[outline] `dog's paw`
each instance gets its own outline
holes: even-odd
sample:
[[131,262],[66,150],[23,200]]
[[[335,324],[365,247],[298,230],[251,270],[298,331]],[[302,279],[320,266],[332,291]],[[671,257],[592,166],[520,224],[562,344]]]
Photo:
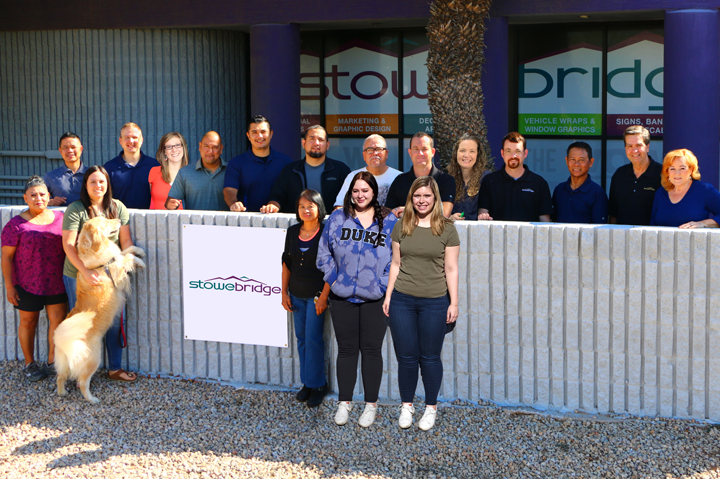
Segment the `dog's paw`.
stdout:
[[58,389],[57,391],[57,395],[61,397],[64,397],[68,395],[68,394],[67,390],[63,389],[62,390]]
[[135,264],[136,268],[143,269],[146,267],[146,264],[140,259],[136,257],[134,257],[133,260]]
[[89,402],[93,404],[97,404],[101,402],[100,401],[97,397],[90,395],[91,396],[85,398],[89,401]]

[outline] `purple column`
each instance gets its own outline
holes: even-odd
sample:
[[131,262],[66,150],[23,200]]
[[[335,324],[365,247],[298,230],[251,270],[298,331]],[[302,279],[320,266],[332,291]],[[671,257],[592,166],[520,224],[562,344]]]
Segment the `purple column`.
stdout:
[[250,26],[250,116],[261,114],[270,120],[273,131],[272,148],[288,155],[294,159],[299,159],[300,141],[300,32],[298,24],[259,24]]
[[486,46],[485,55],[486,60],[482,77],[482,84],[484,99],[484,114],[488,132],[488,140],[497,168],[504,164],[500,154],[502,138],[508,133],[509,115],[509,94],[508,90],[509,78],[509,37],[508,22],[506,17],[491,17],[486,20],[487,24],[487,30],[485,34],[485,42]]
[[679,148],[690,148],[698,157],[702,179],[718,187],[720,175],[720,17],[717,10],[690,9],[686,10],[669,10],[665,12],[664,81],[664,153]]

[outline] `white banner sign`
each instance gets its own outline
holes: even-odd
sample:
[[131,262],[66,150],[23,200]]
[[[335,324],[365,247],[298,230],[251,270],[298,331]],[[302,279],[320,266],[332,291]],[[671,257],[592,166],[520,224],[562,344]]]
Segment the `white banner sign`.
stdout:
[[183,225],[182,238],[184,329],[186,339],[284,347],[288,346],[287,312],[281,306],[281,257],[284,247],[286,229],[252,228],[200,225]]

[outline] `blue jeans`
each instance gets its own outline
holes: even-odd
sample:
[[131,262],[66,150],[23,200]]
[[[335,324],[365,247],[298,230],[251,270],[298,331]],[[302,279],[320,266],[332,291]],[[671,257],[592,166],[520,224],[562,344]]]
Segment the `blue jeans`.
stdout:
[[[122,347],[120,336],[121,325],[119,312],[112,325],[105,335],[105,344],[108,355],[108,370],[113,371],[121,369],[123,348]],[[77,301],[77,295],[76,291],[77,285],[77,279],[63,275],[63,281],[68,297],[69,312],[73,309]]]
[[436,298],[425,298],[406,295],[395,290],[392,294],[389,311],[390,325],[398,366],[398,381],[402,403],[412,403],[418,380],[418,365],[421,371],[425,390],[425,401],[427,405],[436,405],[443,374],[441,354],[446,328],[446,320],[449,303],[447,295]]
[[293,316],[295,333],[297,340],[298,355],[300,360],[300,378],[302,383],[309,388],[319,388],[326,385],[325,366],[325,351],[323,335],[325,313],[317,316],[315,307],[314,298],[300,298],[290,295],[293,308]]

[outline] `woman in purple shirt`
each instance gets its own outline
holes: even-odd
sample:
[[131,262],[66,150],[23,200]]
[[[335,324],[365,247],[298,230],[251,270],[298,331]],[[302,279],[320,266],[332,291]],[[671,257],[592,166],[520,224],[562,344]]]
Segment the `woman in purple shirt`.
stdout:
[[664,158],[661,173],[661,183],[663,187],[656,192],[652,208],[651,225],[656,226],[673,226],[687,229],[694,228],[717,228],[720,220],[720,193],[712,185],[700,181],[700,176],[697,157],[689,150],[683,148],[669,152]]
[[[11,219],[3,228],[1,236],[2,248],[2,269],[8,301],[20,312],[20,322],[18,336],[25,360],[24,374],[30,381],[35,382],[55,374],[53,333],[57,327],[67,315],[67,296],[62,278],[62,273],[65,255],[62,245],[62,232],[63,212],[48,210],[49,194],[43,179],[38,176],[32,176],[25,185],[24,201],[28,204],[28,209]],[[34,359],[34,341],[40,313],[44,306],[46,310],[49,324],[48,329],[48,362],[39,365]]]

